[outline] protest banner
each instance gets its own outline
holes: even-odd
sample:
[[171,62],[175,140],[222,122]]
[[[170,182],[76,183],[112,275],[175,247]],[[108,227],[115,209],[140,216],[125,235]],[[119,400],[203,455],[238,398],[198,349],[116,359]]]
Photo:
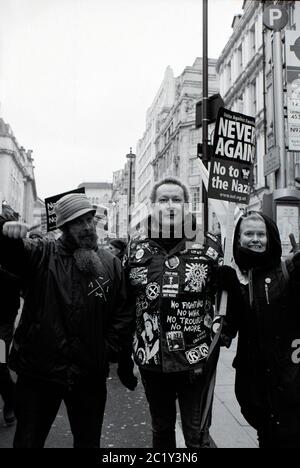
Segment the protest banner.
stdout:
[[56,215],[54,209],[55,203],[61,198],[66,195],[70,193],[85,193],[85,187],[80,187],[82,188],[75,189],[59,194],[46,198],[45,197],[45,202],[47,221],[47,231],[49,232],[57,229],[56,226]]
[[208,191],[209,198],[238,203],[248,203],[250,194],[250,184],[252,176],[252,170],[254,158],[255,144],[255,119],[248,116],[221,108],[219,111],[214,135],[213,152],[211,163]]
[[[250,192],[250,185],[252,178],[252,174],[255,150],[255,120],[253,117],[231,111],[224,108],[220,108],[218,115],[214,136],[213,151],[213,156],[211,161],[210,174],[208,186],[208,197],[215,199],[229,201],[226,226],[226,240],[224,256],[224,264],[230,264],[232,255],[232,242],[234,227],[234,215],[236,203],[245,204],[249,204]],[[223,292],[219,309],[219,315],[225,315],[226,311],[227,297]]]

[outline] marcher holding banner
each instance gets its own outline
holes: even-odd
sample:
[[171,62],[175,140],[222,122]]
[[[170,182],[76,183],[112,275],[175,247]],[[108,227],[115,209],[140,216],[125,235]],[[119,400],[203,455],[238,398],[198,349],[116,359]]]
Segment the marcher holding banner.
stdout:
[[220,282],[226,290],[235,291],[235,302],[231,301],[223,332],[228,334],[229,340],[238,330],[239,334],[237,352],[233,365],[236,369],[236,380],[235,391],[243,414],[247,421],[257,430],[260,448],[299,448],[300,434],[300,316],[299,312],[300,256],[299,252],[291,259],[281,262],[281,244],[278,229],[274,222],[262,213],[251,212],[239,219],[234,236],[234,258],[236,271],[229,267],[225,267]]

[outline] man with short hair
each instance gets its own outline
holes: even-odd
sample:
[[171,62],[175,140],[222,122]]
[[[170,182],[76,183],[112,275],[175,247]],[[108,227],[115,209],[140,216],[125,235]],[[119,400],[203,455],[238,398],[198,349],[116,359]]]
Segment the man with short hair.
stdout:
[[61,198],[56,204],[57,226],[62,232],[62,237],[55,241],[25,239],[30,227],[24,223],[0,221],[0,263],[10,271],[20,276],[26,292],[21,320],[15,334],[9,364],[18,375],[16,390],[16,409],[17,425],[14,443],[15,448],[42,448],[63,399],[66,406],[76,448],[86,448],[99,447],[106,396],[106,383],[109,359],[117,360],[123,346],[127,342],[132,319],[123,307],[126,298],[124,280],[120,262],[107,251],[98,249],[94,218],[95,210],[84,194],[72,193]]
[[175,433],[176,411],[176,399],[179,403],[183,433],[187,447],[198,449],[209,445],[208,427],[201,433],[201,420],[200,401],[204,382],[203,375],[208,350],[212,340],[212,325],[214,294],[214,268],[223,252],[218,238],[208,233],[203,246],[194,241],[198,238],[195,221],[188,210],[189,195],[186,186],[176,178],[169,177],[158,182],[154,187],[151,195],[152,213],[148,219],[144,231],[131,239],[123,262],[130,287],[129,297],[133,299],[132,307],[135,309],[136,325],[134,340],[134,356],[140,370],[152,418],[153,447],[159,449],[172,449],[176,447]]

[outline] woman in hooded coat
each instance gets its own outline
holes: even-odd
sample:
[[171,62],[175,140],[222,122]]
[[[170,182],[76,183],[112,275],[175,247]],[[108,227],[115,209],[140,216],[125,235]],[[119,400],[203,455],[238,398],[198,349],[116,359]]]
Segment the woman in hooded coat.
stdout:
[[277,226],[273,221],[262,213],[250,212],[239,220],[235,230],[233,251],[235,270],[227,266],[222,267],[218,277],[222,287],[230,292],[227,317],[222,333],[232,338],[238,330],[237,353],[233,363],[236,370],[235,392],[243,414],[249,424],[257,430],[260,448],[300,448],[300,302],[299,298],[300,278],[300,252],[283,264],[281,257],[282,252],[280,238]]

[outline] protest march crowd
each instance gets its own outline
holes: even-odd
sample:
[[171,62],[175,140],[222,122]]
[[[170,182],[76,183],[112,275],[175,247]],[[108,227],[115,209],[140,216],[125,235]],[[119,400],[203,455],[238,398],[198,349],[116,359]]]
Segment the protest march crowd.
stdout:
[[[62,401],[66,407],[75,448],[99,448],[107,391],[106,384],[110,363],[116,363],[120,382],[133,392],[138,382],[135,370],[137,365],[151,415],[153,449],[162,450],[176,449],[175,426],[177,401],[179,406],[185,444],[187,448],[197,449],[210,447],[209,430],[212,418],[212,384],[221,345],[230,348],[232,338],[238,337],[237,351],[233,364],[236,373],[235,392],[242,414],[257,433],[260,448],[300,448],[300,323],[298,293],[300,285],[300,252],[295,252],[283,259],[278,229],[274,221],[261,212],[240,210],[235,223],[230,262],[223,262],[224,238],[204,230],[189,211],[189,191],[179,179],[169,177],[155,183],[151,195],[151,212],[142,227],[131,236],[127,245],[120,240],[113,240],[108,249],[98,248],[95,224],[95,209],[84,193],[70,193],[58,199],[55,205],[56,225],[62,234],[57,240],[50,240],[32,227],[16,220],[8,212],[0,215],[0,285],[2,300],[0,319],[0,393],[4,402],[3,417],[8,425],[15,424],[14,448],[34,448],[43,447]],[[224,290],[227,294],[226,315],[219,316],[219,307]],[[24,303],[18,326],[13,327],[21,298]],[[18,377],[12,380],[11,371]]]

